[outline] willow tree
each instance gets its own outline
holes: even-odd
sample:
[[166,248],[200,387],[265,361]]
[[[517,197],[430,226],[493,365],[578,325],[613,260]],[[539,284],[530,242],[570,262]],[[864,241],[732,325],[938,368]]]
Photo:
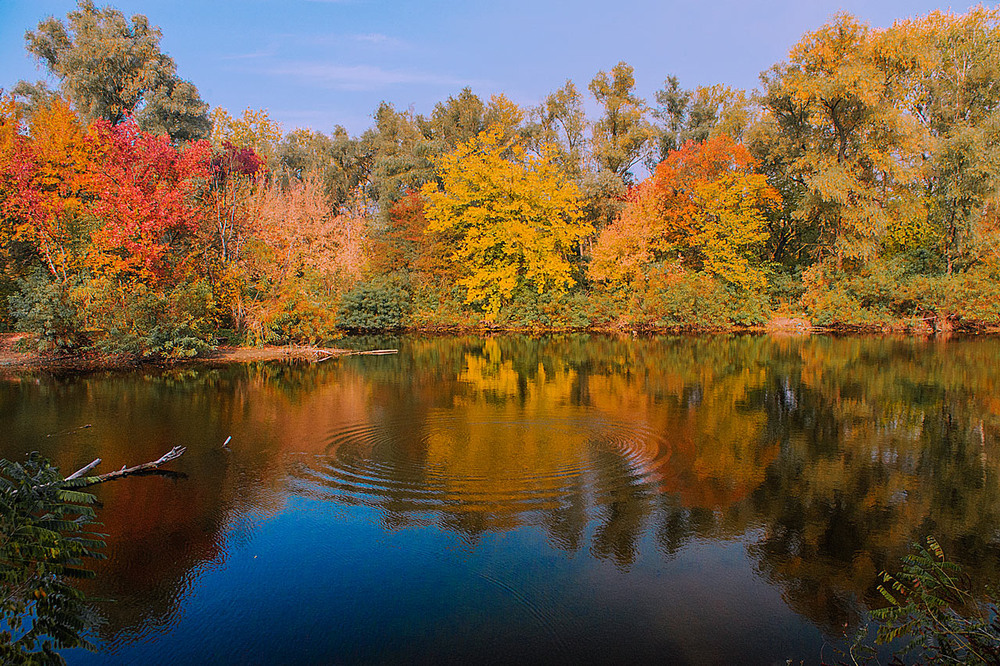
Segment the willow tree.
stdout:
[[143,130],[156,134],[168,133],[176,142],[204,138],[209,134],[208,106],[200,97],[194,84],[177,77],[175,62],[160,50],[161,32],[142,15],[134,15],[130,21],[119,11],[111,7],[98,9],[91,0],[81,0],[77,10],[69,12],[66,22],[52,17],[41,22],[36,30],[25,33],[26,47],[60,82],[61,91],[87,120],[102,118],[116,125],[131,115],[136,116]]

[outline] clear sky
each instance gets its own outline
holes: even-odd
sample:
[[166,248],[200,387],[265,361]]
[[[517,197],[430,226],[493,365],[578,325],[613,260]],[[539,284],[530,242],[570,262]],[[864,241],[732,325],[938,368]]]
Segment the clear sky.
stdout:
[[[624,60],[634,66],[638,93],[649,100],[668,75],[677,75],[685,88],[722,83],[741,88],[756,88],[759,73],[782,59],[804,32],[816,29],[838,11],[848,11],[874,26],[889,26],[895,19],[923,14],[936,8],[963,11],[978,3],[964,2],[945,5],[928,0],[619,0],[168,0],[119,0],[112,4],[127,15],[142,13],[163,30],[161,48],[175,59],[180,76],[193,81],[206,101],[238,115],[245,107],[264,108],[288,130],[304,126],[327,132],[339,123],[356,135],[371,125],[372,112],[382,100],[423,113],[467,85],[483,98],[502,91],[518,104],[535,104],[570,78],[584,91],[595,73]],[[76,5],[75,0],[0,0],[0,87],[11,88],[18,80],[43,78],[43,73],[25,51],[23,35],[50,14],[62,18]]]

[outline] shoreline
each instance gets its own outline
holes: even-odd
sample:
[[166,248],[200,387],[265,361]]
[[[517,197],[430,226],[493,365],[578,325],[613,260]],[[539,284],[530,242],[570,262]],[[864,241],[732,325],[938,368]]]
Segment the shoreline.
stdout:
[[[379,353],[392,353],[396,350],[363,351],[334,347],[319,347],[311,345],[221,346],[205,355],[187,358],[147,358],[131,355],[108,355],[93,351],[73,352],[44,352],[22,349],[26,341],[30,344],[33,333],[0,333],[0,372],[47,371],[86,372],[146,367],[170,367],[192,364],[220,364],[285,361],[314,363],[344,356]],[[608,327],[581,329],[551,329],[495,326],[451,326],[408,328],[392,331],[355,332],[347,335],[386,335],[411,334],[432,336],[509,334],[548,335],[579,333],[619,336],[762,334],[778,337],[801,337],[817,335],[850,336],[887,336],[945,340],[999,334],[1000,328],[994,327],[935,334],[932,330],[906,327],[818,327],[799,317],[773,319],[764,326],[716,328],[680,327],[676,328]]]
[[322,362],[331,358],[357,354],[355,350],[299,345],[248,347],[221,346],[205,355],[188,358],[146,358],[134,356],[107,355],[94,352],[68,353],[48,353],[21,349],[20,345],[34,337],[30,334],[18,333],[0,333],[0,371],[53,371],[86,372],[155,366],[168,367],[195,363],[208,364],[223,364],[280,361]]

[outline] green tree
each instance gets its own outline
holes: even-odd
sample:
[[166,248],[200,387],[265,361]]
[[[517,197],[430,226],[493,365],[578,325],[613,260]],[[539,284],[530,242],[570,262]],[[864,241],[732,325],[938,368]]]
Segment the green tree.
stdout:
[[632,67],[624,62],[620,62],[608,73],[600,71],[589,84],[589,90],[602,108],[602,116],[593,126],[592,154],[599,168],[609,171],[626,183],[630,183],[633,177],[632,169],[642,161],[654,136],[652,125],[648,122],[646,105],[634,92],[635,81]]
[[456,97],[450,97],[445,101],[436,104],[429,118],[418,117],[417,122],[424,135],[440,143],[440,152],[454,149],[460,144],[471,140],[486,128],[485,112],[486,108],[481,99],[465,86]]
[[87,120],[103,118],[116,125],[130,115],[135,115],[143,129],[155,133],[167,132],[173,140],[184,141],[207,137],[209,129],[207,116],[208,106],[200,98],[194,85],[177,77],[175,62],[160,50],[161,32],[142,15],[133,16],[130,23],[120,11],[110,7],[98,9],[91,0],[81,0],[78,9],[69,13],[66,22],[51,17],[41,22],[35,31],[25,33],[27,48],[59,81],[63,93]]
[[389,211],[409,191],[416,190],[435,178],[434,160],[441,154],[442,145],[433,141],[421,130],[420,121],[409,111],[397,111],[390,103],[382,102],[374,113],[375,125],[360,136],[358,151],[368,166],[366,188],[368,195],[377,202],[380,223],[388,225]]
[[526,136],[533,152],[541,154],[544,146],[554,147],[556,160],[564,171],[573,179],[580,179],[583,169],[583,156],[587,144],[585,134],[588,125],[583,104],[583,98],[572,81],[567,80],[564,86],[546,96],[542,103],[530,111],[530,121],[526,129]]
[[651,113],[660,122],[657,126],[657,149],[653,150],[647,163],[651,171],[660,162],[666,159],[671,151],[680,149],[688,141],[702,143],[710,138],[726,135],[742,143],[747,128],[754,120],[753,106],[744,91],[721,85],[707,87],[701,86],[692,91],[681,89],[678,78],[669,76],[662,87],[655,95],[657,106]]

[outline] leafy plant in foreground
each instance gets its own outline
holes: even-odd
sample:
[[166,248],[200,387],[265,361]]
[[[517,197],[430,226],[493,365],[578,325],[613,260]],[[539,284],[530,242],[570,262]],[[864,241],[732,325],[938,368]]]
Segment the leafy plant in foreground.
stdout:
[[884,572],[878,590],[891,603],[888,607],[873,611],[872,615],[879,623],[876,639],[881,644],[909,637],[903,653],[919,654],[921,661],[949,664],[1000,664],[1000,617],[995,599],[990,596],[984,601],[973,597],[970,583],[958,564],[946,561],[944,551],[933,537],[927,537],[927,549],[916,543],[913,552],[904,559],[901,571],[895,575]]
[[64,661],[55,649],[80,647],[94,649],[83,635],[90,624],[90,616],[83,593],[72,586],[68,579],[93,577],[93,572],[83,567],[86,559],[104,559],[99,551],[105,544],[90,529],[94,524],[93,495],[73,489],[88,483],[86,477],[67,481],[45,458],[34,452],[23,464],[0,459],[0,626],[0,662],[7,664],[60,664]]

